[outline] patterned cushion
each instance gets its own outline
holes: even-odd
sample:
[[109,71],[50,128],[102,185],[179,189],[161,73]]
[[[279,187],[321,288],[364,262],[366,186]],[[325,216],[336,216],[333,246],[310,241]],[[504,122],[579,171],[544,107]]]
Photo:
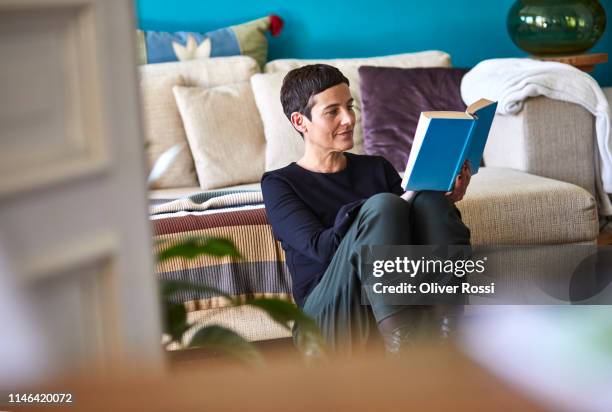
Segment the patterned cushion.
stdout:
[[278,16],[272,15],[242,24],[220,29],[206,33],[181,31],[177,32],[149,31],[137,30],[137,40],[139,63],[143,64],[190,60],[224,56],[245,55],[253,57],[262,67],[266,63],[268,46],[265,34],[268,30],[275,36],[279,34],[282,27],[282,21]]

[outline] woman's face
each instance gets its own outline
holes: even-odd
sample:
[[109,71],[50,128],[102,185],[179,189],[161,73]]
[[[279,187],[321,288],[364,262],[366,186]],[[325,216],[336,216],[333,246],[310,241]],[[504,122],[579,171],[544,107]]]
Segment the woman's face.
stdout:
[[356,120],[353,108],[353,99],[351,96],[349,88],[346,84],[342,83],[325,90],[317,94],[313,97],[314,101],[311,111],[311,120],[302,115],[302,131],[304,135],[305,144],[314,145],[323,150],[341,151],[350,150],[353,146],[353,131]]

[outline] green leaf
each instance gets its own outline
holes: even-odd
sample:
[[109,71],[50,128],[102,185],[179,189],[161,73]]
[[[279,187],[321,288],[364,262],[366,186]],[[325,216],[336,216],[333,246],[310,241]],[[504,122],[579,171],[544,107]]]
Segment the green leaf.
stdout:
[[164,261],[174,257],[181,257],[187,259],[193,259],[201,255],[210,255],[219,257],[228,256],[242,258],[232,241],[228,239],[219,238],[195,237],[186,239],[181,242],[169,247],[158,254],[158,261]]
[[242,337],[231,330],[217,325],[211,325],[198,330],[189,343],[189,347],[203,347],[220,351],[242,362],[251,366],[260,366],[264,364],[261,356],[255,347],[249,342]]
[[185,331],[189,329],[190,326],[187,321],[186,311],[183,304],[178,304],[166,303],[164,310],[165,319],[164,328],[164,332],[170,335],[173,341],[181,343],[182,337]]
[[250,305],[255,306],[263,310],[275,321],[286,328],[290,330],[290,321],[294,321],[299,329],[298,340],[298,347],[302,353],[315,356],[325,356],[327,352],[327,348],[318,326],[315,321],[294,304],[283,300],[270,298],[258,298],[249,300],[245,303]]
[[166,300],[169,300],[173,293],[180,291],[200,291],[217,295],[222,296],[227,299],[234,306],[238,304],[237,300],[228,294],[219,289],[210,286],[193,283],[188,281],[174,280],[161,280],[162,294]]

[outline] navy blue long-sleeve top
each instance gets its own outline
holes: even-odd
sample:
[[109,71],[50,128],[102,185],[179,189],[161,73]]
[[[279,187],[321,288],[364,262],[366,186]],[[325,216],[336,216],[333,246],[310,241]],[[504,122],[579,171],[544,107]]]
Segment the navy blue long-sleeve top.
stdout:
[[390,163],[381,156],[357,155],[345,152],[347,163],[345,169],[331,173],[318,173],[303,168],[294,162],[283,168],[267,172],[262,177],[261,184],[268,220],[272,227],[274,235],[280,242],[286,254],[286,262],[292,278],[292,293],[297,304],[302,307],[306,297],[319,282],[339,245],[365,200],[378,193],[387,192],[402,195],[401,178]]

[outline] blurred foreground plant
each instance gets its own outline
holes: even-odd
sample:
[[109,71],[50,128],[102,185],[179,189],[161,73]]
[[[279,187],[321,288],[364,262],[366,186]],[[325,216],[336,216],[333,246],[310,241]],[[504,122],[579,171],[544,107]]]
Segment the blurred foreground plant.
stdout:
[[[171,339],[166,346],[176,343],[183,347],[183,335],[195,325],[187,322],[187,312],[182,302],[177,303],[173,298],[179,291],[200,291],[225,297],[231,306],[252,305],[264,311],[275,321],[286,329],[291,330],[291,322],[295,322],[299,328],[300,332],[297,344],[299,351],[308,357],[326,357],[327,350],[319,328],[315,321],[293,303],[275,298],[253,298],[243,302],[212,286],[177,280],[161,280],[164,321],[164,331]],[[209,325],[197,330],[186,346],[191,347],[204,347],[220,351],[244,363],[252,365],[261,365],[262,359],[254,345],[230,329],[216,325]],[[238,259],[242,258],[231,240],[222,238],[192,237],[164,248],[166,241],[157,242],[158,247],[163,249],[157,255],[158,263],[174,258],[193,259],[201,255],[210,255],[219,257],[228,256]]]

